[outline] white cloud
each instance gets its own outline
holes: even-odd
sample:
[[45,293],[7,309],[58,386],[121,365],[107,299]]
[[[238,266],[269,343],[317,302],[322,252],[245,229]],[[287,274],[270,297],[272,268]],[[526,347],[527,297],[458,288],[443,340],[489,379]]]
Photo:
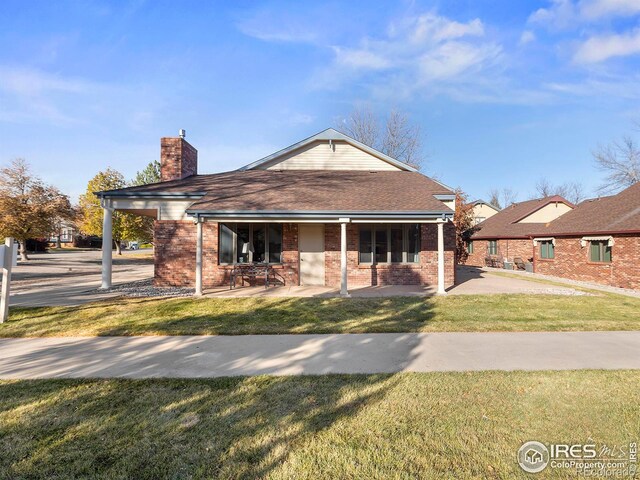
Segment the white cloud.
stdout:
[[574,55],[573,59],[575,63],[584,64],[596,63],[601,62],[613,57],[626,56],[640,54],[640,28],[624,34],[616,34],[591,37],[579,46]]
[[283,12],[281,11],[276,14],[268,10],[260,10],[240,20],[236,25],[239,30],[246,35],[265,41],[270,42],[313,43],[317,42],[319,37],[317,28],[309,24],[309,18],[301,17],[291,12]]
[[536,37],[534,33],[533,32],[529,30],[524,30],[526,31],[523,31],[520,37],[519,44],[521,45],[525,45],[534,41],[535,41]]
[[590,19],[595,19],[608,16],[628,16],[640,13],[640,0],[584,0],[580,2],[580,10],[583,17]]
[[493,41],[477,39],[485,35],[484,24],[477,18],[464,23],[430,12],[422,15],[402,18],[392,23],[384,34],[377,38],[363,38],[354,46],[349,45],[333,46],[334,62],[315,76],[314,85],[320,88],[337,88],[347,81],[355,81],[360,77],[373,92],[380,91],[378,86],[383,85],[397,96],[409,96],[419,90],[432,89],[440,82],[476,82],[485,69],[498,63],[502,56],[502,47]]
[[550,5],[546,8],[540,8],[531,14],[528,20],[530,23],[537,24],[547,28],[556,29],[578,28],[581,23],[592,22],[612,17],[626,17],[633,16],[640,13],[640,0],[634,0],[550,0]]

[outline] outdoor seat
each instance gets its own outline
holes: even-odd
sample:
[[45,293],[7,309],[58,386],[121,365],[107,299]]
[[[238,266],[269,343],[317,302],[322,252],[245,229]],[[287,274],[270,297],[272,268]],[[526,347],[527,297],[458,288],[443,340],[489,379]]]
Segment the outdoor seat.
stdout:
[[526,270],[526,268],[525,263],[521,257],[515,257],[514,259],[514,263],[518,271],[519,270]]
[[237,279],[240,278],[242,286],[244,286],[245,279],[251,284],[251,280],[264,279],[264,285],[266,290],[269,286],[271,276],[274,281],[278,281],[284,285],[285,283],[284,278],[280,275],[269,265],[265,263],[258,263],[254,264],[243,264],[235,265],[232,270],[230,276],[230,289],[235,288]]

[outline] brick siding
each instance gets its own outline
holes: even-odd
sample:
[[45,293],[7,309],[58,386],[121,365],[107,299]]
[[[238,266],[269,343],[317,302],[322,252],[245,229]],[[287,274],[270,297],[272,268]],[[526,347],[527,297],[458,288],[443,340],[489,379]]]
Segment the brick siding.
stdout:
[[166,137],[161,139],[161,180],[166,181],[180,179],[197,174],[197,150],[185,140],[182,138],[174,138]]
[[576,280],[587,281],[617,287],[635,289],[640,289],[640,236],[621,235],[614,237],[614,245],[612,249],[612,263],[599,263],[591,262],[589,257],[590,251],[589,244],[583,248],[580,243],[581,237],[556,237],[555,258],[551,260],[540,259],[540,246],[536,248],[534,272]]
[[[350,288],[374,285],[410,285],[414,284],[437,285],[437,226],[433,224],[423,224],[421,230],[420,264],[368,265],[358,265],[358,225],[349,224],[347,230],[348,262],[348,281]],[[196,227],[192,221],[154,221],[155,258],[155,284],[159,286],[193,286],[195,282]],[[203,288],[228,285],[230,270],[234,267],[218,264],[218,223],[206,221],[203,225]],[[283,276],[287,285],[299,285],[298,224],[283,224],[283,241],[282,264],[274,266],[279,275]],[[341,274],[340,263],[340,224],[326,224],[325,229],[325,280],[327,286],[339,287]],[[445,234],[445,287],[453,286],[455,279],[455,229],[451,223],[444,226]]]
[[[359,225],[355,224],[347,224],[347,280],[349,288],[382,285],[437,285],[437,224],[422,224],[421,229],[421,248],[419,264],[382,264],[374,265],[359,264],[358,259]],[[340,224],[325,224],[325,286],[339,287],[341,279],[340,244]],[[453,285],[455,280],[455,227],[449,223],[444,226],[445,234],[445,288]]]
[[[521,257],[525,262],[533,258],[533,251],[532,240],[528,239],[497,239],[498,245],[498,254],[511,261],[516,257]],[[471,266],[485,266],[485,259],[488,254],[488,240],[479,239],[473,240],[474,252],[470,254],[464,263]]]

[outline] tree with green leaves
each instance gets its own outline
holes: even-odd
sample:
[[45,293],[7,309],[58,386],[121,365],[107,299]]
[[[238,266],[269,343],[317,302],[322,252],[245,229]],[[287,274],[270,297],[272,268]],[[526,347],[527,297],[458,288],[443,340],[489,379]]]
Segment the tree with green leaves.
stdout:
[[41,179],[34,175],[28,163],[23,159],[14,159],[8,167],[0,169],[0,237],[12,237],[19,241],[20,245],[21,260],[25,261],[29,259],[26,250],[26,241],[33,238],[46,237],[55,230],[55,222],[59,219],[69,219],[73,217],[73,211],[68,196],[63,194],[55,187],[45,184]]
[[[161,166],[159,161],[152,161],[142,170],[137,172],[135,177],[129,184],[129,186],[137,186],[160,182],[161,180]],[[142,243],[151,243],[153,240],[153,225],[154,219],[151,217],[143,217],[137,216],[136,223],[132,228],[136,229],[138,236],[136,239]]]

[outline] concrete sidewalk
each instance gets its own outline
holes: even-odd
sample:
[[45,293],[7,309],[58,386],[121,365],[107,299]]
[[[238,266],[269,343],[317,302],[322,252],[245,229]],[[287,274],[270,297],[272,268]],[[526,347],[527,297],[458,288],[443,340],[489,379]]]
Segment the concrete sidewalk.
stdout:
[[640,369],[640,332],[538,332],[532,333],[465,333],[306,335],[188,336],[107,337],[0,339],[0,379],[33,378],[125,377],[132,378],[164,377],[189,378],[266,374],[275,375],[325,374],[330,373],[372,373],[498,370],[632,369]]

